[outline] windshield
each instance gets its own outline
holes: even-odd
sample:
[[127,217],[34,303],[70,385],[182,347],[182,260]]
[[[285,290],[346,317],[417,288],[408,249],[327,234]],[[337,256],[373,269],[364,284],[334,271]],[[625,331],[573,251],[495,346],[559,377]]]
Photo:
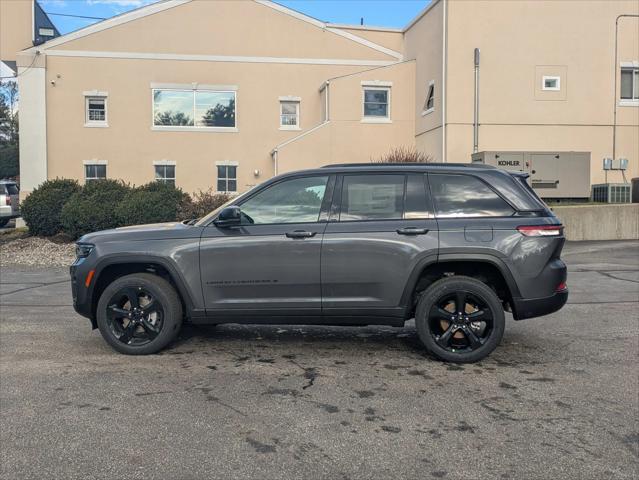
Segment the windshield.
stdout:
[[200,218],[193,224],[196,226],[205,226],[213,220],[219,213],[222,210],[228,206],[241,199],[254,190],[255,187],[238,196],[233,197],[223,204],[215,209],[205,216]]

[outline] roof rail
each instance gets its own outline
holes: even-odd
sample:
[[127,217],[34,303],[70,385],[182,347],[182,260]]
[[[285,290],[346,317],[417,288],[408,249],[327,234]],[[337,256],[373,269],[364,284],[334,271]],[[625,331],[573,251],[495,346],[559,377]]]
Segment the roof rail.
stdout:
[[402,163],[388,162],[372,162],[370,163],[352,163],[330,164],[322,166],[321,168],[349,168],[364,167],[368,168],[373,167],[389,167],[400,166],[441,167],[455,167],[478,168],[494,169],[497,167],[481,163],[428,163],[406,162]]

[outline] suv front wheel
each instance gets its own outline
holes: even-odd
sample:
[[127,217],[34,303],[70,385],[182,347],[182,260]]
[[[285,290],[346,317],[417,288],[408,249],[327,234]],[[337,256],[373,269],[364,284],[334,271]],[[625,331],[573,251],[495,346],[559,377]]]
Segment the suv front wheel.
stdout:
[[153,354],[165,347],[177,337],[182,323],[182,306],[176,291],[169,282],[158,276],[145,273],[136,273],[119,278],[109,284],[100,297],[97,308],[97,323],[103,338],[118,352],[131,355]]
[[416,311],[415,320],[417,331],[420,339],[430,353],[447,362],[466,363],[479,361],[491,353],[501,341],[505,325],[505,318],[501,301],[490,287],[475,278],[461,276],[452,276],[436,281],[421,295]]

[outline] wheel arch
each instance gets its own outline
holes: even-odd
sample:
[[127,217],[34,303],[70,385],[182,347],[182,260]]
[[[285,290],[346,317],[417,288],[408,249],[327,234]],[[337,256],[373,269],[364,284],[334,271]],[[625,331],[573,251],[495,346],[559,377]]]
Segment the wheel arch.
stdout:
[[105,288],[114,280],[122,276],[137,273],[151,273],[166,279],[175,289],[182,303],[183,310],[187,318],[191,316],[195,308],[193,296],[180,272],[171,262],[164,258],[150,255],[119,255],[115,256],[107,256],[96,265],[94,280],[90,294],[91,304],[91,321],[95,328],[97,302]]
[[435,281],[451,274],[456,275],[464,275],[483,280],[497,290],[501,299],[512,306],[512,299],[520,297],[519,289],[510,270],[502,260],[492,255],[480,254],[454,254],[450,255],[441,255],[435,259],[428,257],[417,264],[410,276],[402,296],[402,304],[406,310],[406,318],[410,318],[413,313],[421,292]]

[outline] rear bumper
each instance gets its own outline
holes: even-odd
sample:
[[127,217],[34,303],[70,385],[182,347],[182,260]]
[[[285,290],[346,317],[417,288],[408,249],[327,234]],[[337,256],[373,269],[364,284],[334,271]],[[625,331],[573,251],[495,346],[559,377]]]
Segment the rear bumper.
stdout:
[[512,307],[513,311],[513,316],[515,320],[522,320],[550,314],[560,310],[567,302],[569,291],[566,289],[555,293],[548,297],[530,299],[514,298]]

